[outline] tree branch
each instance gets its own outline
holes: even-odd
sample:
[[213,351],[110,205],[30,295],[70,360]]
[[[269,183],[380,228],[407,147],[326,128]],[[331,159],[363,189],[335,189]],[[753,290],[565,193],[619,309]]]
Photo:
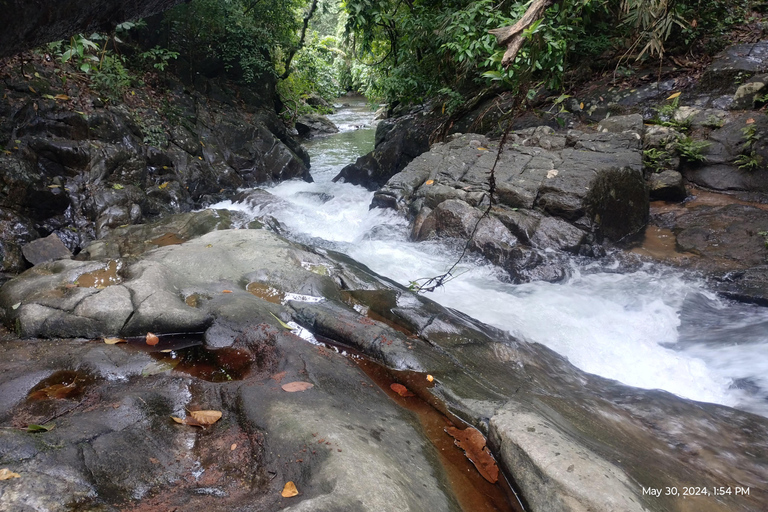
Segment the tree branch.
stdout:
[[290,74],[290,67],[292,60],[297,52],[299,50],[303,47],[309,23],[317,8],[318,4],[318,0],[313,0],[310,9],[304,17],[300,40],[297,46],[292,49],[287,59],[284,73],[278,78],[281,80],[287,79]]
[[502,62],[503,67],[508,67],[513,63],[516,56],[524,42],[522,35],[524,31],[540,18],[542,18],[547,8],[554,4],[554,0],[534,0],[522,17],[513,25],[490,30],[489,33],[495,36],[499,45],[507,46]]

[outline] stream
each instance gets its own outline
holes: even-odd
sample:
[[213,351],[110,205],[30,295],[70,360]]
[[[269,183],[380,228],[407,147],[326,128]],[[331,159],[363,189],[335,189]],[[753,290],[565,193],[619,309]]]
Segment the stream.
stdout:
[[[717,403],[768,416],[768,309],[723,299],[708,291],[701,278],[656,263],[644,263],[638,271],[617,274],[609,257],[599,261],[573,260],[569,278],[559,283],[537,282],[515,285],[504,281],[502,271],[472,256],[462,262],[455,274],[461,274],[428,296],[443,305],[454,308],[527,341],[542,343],[565,357],[582,370],[640,388],[661,389],[692,400]],[[342,99],[347,105],[328,117],[339,127],[341,133],[312,140],[305,144],[311,156],[313,183],[289,180],[266,190],[284,200],[255,210],[243,204],[224,201],[211,207],[243,211],[251,217],[271,216],[279,221],[296,241],[343,252],[382,275],[407,286],[413,280],[443,274],[458,257],[455,249],[438,242],[409,242],[407,220],[392,210],[368,210],[373,194],[362,187],[330,181],[342,168],[373,148],[373,113],[362,99]]]

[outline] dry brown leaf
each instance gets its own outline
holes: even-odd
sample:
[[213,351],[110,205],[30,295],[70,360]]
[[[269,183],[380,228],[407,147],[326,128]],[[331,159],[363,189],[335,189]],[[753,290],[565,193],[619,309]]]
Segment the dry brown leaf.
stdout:
[[64,399],[68,398],[81,390],[75,382],[69,384],[57,383],[47,387],[40,389],[29,394],[29,398],[34,400],[55,399]]
[[232,290],[223,290],[222,293],[233,293]]
[[222,416],[222,412],[215,410],[202,410],[198,411],[191,411],[190,414],[197,422],[204,426],[211,425],[218,421]]
[[191,411],[189,416],[185,418],[171,417],[176,423],[192,426],[196,426],[204,428],[213,424],[219,420],[222,416],[221,411],[211,410],[204,410],[200,411]]
[[157,345],[159,342],[159,337],[156,335],[150,332],[148,332],[146,336],[146,344],[152,346]]
[[63,94],[58,94],[54,96],[54,99],[59,100],[65,101],[70,99],[71,98],[67,95]]
[[122,343],[126,342],[126,340],[121,338],[111,337],[107,338],[104,338],[104,343],[110,345],[116,344],[118,343]]
[[390,385],[390,388],[394,391],[399,395],[403,397],[405,397],[416,396],[404,386],[398,383],[394,383]]
[[295,484],[293,481],[288,481],[285,485],[283,491],[281,492],[281,496],[286,498],[295,496],[299,494],[299,493]]
[[237,444],[236,443],[232,443],[230,447],[230,451],[234,451],[237,447]]
[[291,392],[296,392],[308,390],[314,386],[313,384],[306,382],[298,381],[294,381],[296,382],[291,382],[281,386],[284,391]]
[[285,376],[287,372],[285,371],[283,371],[275,374],[271,377],[275,382],[279,383]]
[[492,484],[498,482],[498,475],[499,471],[494,458],[486,446],[486,439],[480,431],[472,427],[469,427],[463,430],[453,427],[448,427],[444,431],[455,438],[455,445],[463,449],[468,459],[472,462],[483,477]]
[[750,118],[748,119],[747,119],[745,124],[753,124],[755,123],[755,119],[754,118]]
[[[20,478],[20,475],[6,468],[2,468],[4,469],[0,469],[0,481],[4,480],[8,480],[14,478]],[[295,490],[295,485],[294,488]]]

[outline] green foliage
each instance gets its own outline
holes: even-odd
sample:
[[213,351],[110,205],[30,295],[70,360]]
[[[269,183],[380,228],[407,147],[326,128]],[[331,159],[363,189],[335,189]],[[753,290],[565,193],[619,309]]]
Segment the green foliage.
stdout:
[[745,141],[740,154],[735,160],[736,165],[741,169],[750,172],[755,171],[761,167],[764,159],[755,151],[754,146],[762,138],[753,123],[744,127],[741,131],[744,137]]
[[747,154],[740,154],[735,160],[735,162],[740,169],[752,172],[756,170],[761,167],[762,161],[762,157],[754,152],[756,151],[752,151]]
[[670,167],[672,163],[672,155],[664,148],[651,148],[643,151],[643,162],[644,166],[654,172],[659,172]]
[[116,101],[120,99],[126,91],[132,84],[134,79],[124,65],[125,59],[121,56],[105,52],[100,62],[99,66],[92,75],[92,82],[94,86],[103,96],[112,101]]
[[680,157],[690,162],[702,162],[706,159],[702,151],[711,145],[708,142],[695,140],[687,136],[677,138],[673,145]]
[[99,58],[96,54],[99,48],[98,44],[91,40],[93,36],[89,39],[84,37],[81,33],[70,38],[69,48],[60,55],[60,59],[62,63],[67,63],[71,62],[84,73],[89,73],[99,62]]
[[193,63],[220,61],[226,71],[247,83],[257,83],[266,75],[274,75],[280,71],[280,61],[298,41],[297,31],[300,26],[301,12],[306,2],[302,0],[194,0],[178,6],[166,13],[166,19],[172,28],[169,46]]
[[152,67],[160,71],[164,71],[169,64],[171,59],[177,59],[179,55],[179,52],[171,51],[156,45],[154,48],[139,54],[139,58],[147,63],[152,65]]

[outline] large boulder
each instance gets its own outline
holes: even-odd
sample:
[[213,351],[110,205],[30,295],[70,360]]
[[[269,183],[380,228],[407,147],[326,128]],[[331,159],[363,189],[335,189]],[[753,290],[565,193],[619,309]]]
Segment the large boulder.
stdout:
[[[446,142],[434,144],[430,151],[418,157],[374,194],[371,206],[398,209],[413,219],[413,237],[419,240],[434,237],[469,239],[477,222],[487,211],[490,216],[478,225],[476,236],[488,231],[488,239],[497,237],[498,244],[477,240],[470,246],[494,262],[509,267],[514,278],[518,279],[534,267],[552,259],[544,254],[552,249],[594,255],[596,251],[592,246],[604,240],[618,242],[641,231],[647,223],[649,205],[648,190],[643,177],[640,144],[642,136],[632,129],[598,133],[572,131],[560,135],[547,126],[517,131],[510,136],[507,146],[497,159],[498,144],[478,134],[456,134]],[[495,191],[493,199],[498,204],[489,210],[489,176],[494,165]],[[518,240],[542,254],[519,248],[512,250]],[[545,274],[552,280],[564,277],[563,270]],[[637,128],[634,118],[628,127]],[[499,226],[490,226],[498,220]]]

